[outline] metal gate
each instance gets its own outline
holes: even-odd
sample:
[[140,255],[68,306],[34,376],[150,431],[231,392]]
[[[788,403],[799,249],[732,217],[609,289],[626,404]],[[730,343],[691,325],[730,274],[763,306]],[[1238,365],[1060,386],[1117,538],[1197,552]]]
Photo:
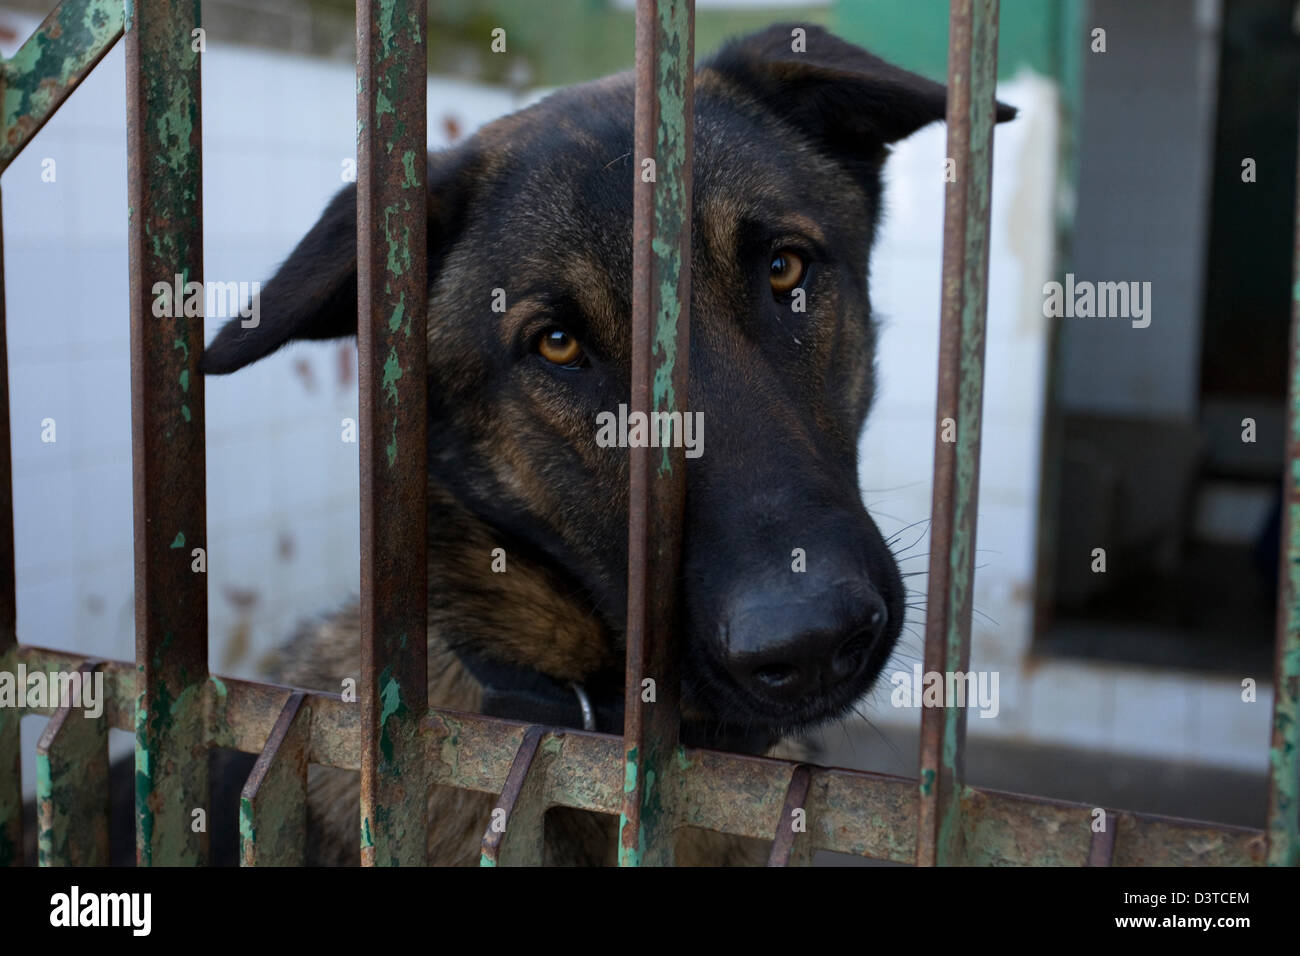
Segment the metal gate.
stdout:
[[[360,858],[369,865],[425,863],[426,791],[434,784],[498,794],[505,829],[484,826],[483,865],[541,863],[543,814],[555,805],[620,815],[618,858],[623,866],[671,864],[674,830],[692,827],[770,840],[770,865],[807,864],[819,849],[907,864],[1300,864],[1297,725],[1300,684],[1300,349],[1293,320],[1286,513],[1266,831],[1220,826],[1106,809],[1104,831],[1095,832],[1093,807],[970,787],[964,781],[965,709],[923,709],[919,780],[681,747],[673,621],[685,475],[681,448],[652,469],[647,448],[631,448],[626,727],[622,738],[429,709],[426,689],[425,342],[410,332],[425,316],[426,4],[421,0],[358,0],[358,223],[360,318],[362,672],[357,705],[328,694],[222,678],[208,673],[206,575],[191,572],[191,550],[206,541],[202,318],[153,318],[150,276],[202,280],[200,67],[188,38],[200,24],[199,0],[64,0],[0,72],[0,170],[4,169],[119,38],[125,36],[127,59],[136,661],[97,661],[17,642],[8,396],[0,251],[0,668],[103,672],[107,701],[101,721],[67,708],[0,709],[0,864],[21,860],[20,716],[26,712],[51,716],[37,749],[38,841],[41,865],[105,864],[108,854],[108,728],[135,732],[137,860],[142,864],[202,864],[208,856],[207,835],[190,829],[191,810],[208,802],[208,750],[221,746],[260,755],[240,797],[241,860],[244,865],[300,863],[305,855],[307,766],[317,764],[361,771]],[[951,0],[947,155],[956,160],[957,180],[946,187],[938,416],[959,423],[957,442],[936,441],[925,669],[968,671],[981,416],[998,1]],[[658,183],[635,183],[632,409],[673,411],[686,394],[693,99],[693,0],[637,0],[635,153],[656,159]],[[647,674],[656,680],[658,703],[644,703],[639,690]]]

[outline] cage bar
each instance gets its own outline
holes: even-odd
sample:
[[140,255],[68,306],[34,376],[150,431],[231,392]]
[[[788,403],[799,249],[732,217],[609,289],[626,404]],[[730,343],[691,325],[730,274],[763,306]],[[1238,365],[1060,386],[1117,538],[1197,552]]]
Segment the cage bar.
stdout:
[[136,657],[140,680],[136,710],[136,809],[137,859],[140,865],[203,864],[208,856],[208,832],[191,826],[193,812],[208,805],[207,725],[207,576],[192,569],[199,549],[206,548],[204,382],[198,365],[204,345],[203,315],[188,315],[173,291],[164,296],[173,317],[156,316],[155,282],[174,288],[203,280],[200,62],[189,38],[200,25],[199,0],[138,0],[125,27],[126,55],[134,529]]
[[358,335],[360,392],[362,715],[361,853],[363,865],[422,865],[426,858],[427,808],[423,742],[419,738],[420,723],[428,708],[427,673],[426,424],[427,20],[425,0],[358,0]]
[[0,171],[4,170],[123,34],[124,0],[63,0],[44,20],[28,40],[6,61],[0,61],[0,88],[5,92],[0,101]]
[[[769,867],[806,866],[812,863],[812,841],[807,835],[806,827],[812,778],[810,767],[803,765],[794,766],[784,801],[767,863]],[[804,813],[805,819],[801,821],[796,816]]]
[[[965,673],[969,668],[974,554],[976,531],[986,309],[992,149],[995,98],[999,0],[951,0],[946,152],[956,163],[956,180],[946,186],[937,417],[925,650],[925,672]],[[962,860],[961,825],[966,708],[949,706],[922,710],[916,863],[920,865],[952,864]],[[945,420],[956,422],[957,442],[944,441]]]
[[1093,831],[1090,844],[1087,865],[1092,866],[1106,867],[1111,865],[1114,857],[1115,841],[1115,836],[1119,823],[1118,815],[1112,811],[1102,808],[1104,829]]
[[[13,674],[19,659],[16,629],[16,586],[8,377],[5,279],[2,224],[4,216],[0,212],[0,669]],[[16,708],[0,708],[0,866],[21,865],[23,840],[22,825],[21,739],[20,727],[22,712]],[[4,203],[0,193],[0,210]]]
[[[44,729],[37,747],[37,784],[36,788],[38,861],[40,866],[106,866],[109,862],[109,793],[105,785],[109,771],[108,724],[105,719],[88,717],[83,706],[59,707]],[[101,662],[85,661],[75,672],[82,685],[93,680]]]
[[306,861],[308,757],[311,740],[311,708],[301,691],[289,695],[241,792],[240,805],[240,863],[244,866],[277,866],[304,865]]
[[1286,442],[1287,464],[1283,479],[1285,500],[1281,554],[1279,560],[1279,586],[1271,736],[1267,824],[1269,865],[1300,866],[1300,200],[1297,201],[1293,259],[1293,291]]
[[[634,172],[632,376],[630,411],[643,413],[684,411],[688,380],[693,118],[693,0],[637,0],[636,17]],[[627,643],[624,767],[625,791],[619,829],[618,861],[623,866],[672,865],[677,773],[673,755],[678,747],[680,686],[676,634],[680,610],[677,594],[685,488],[685,449],[631,447],[630,454]]]
[[528,728],[513,761],[498,801],[492,812],[482,843],[480,865],[488,867],[502,865],[527,866],[542,866],[544,859],[544,818],[547,807],[547,775],[561,738],[549,735],[543,727],[534,725]]

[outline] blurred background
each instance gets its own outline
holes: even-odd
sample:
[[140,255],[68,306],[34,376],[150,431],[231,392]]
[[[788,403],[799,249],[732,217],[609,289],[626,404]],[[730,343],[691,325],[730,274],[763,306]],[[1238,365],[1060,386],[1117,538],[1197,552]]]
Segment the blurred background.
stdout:
[[[985,400],[972,668],[1000,673],[998,717],[969,719],[971,783],[1120,808],[1263,826],[1268,745],[1296,172],[1300,13],[1294,0],[1002,0],[998,95],[1021,114],[996,130]],[[2,177],[20,641],[125,660],[133,656],[124,63],[119,43]],[[299,619],[332,610],[358,591],[358,447],[339,438],[357,406],[355,343],[298,344],[237,375],[207,382],[210,661],[214,672],[249,678]],[[205,0],[203,74],[205,278],[264,282],[346,180],[355,155],[354,6],[345,0]],[[936,377],[945,131],[939,123],[898,146],[887,167],[886,218],[873,260],[873,303],[882,322],[880,395],[860,448],[863,495],[909,572],[927,569]],[[556,87],[629,67],[633,57],[632,0],[430,0],[429,147],[439,148]],[[942,0],[697,0],[697,58],[728,37],[779,20],[822,24],[883,57],[941,81],[946,77],[947,4]],[[887,684],[850,720],[824,733],[825,763],[914,775],[920,710],[891,708]],[[1150,327],[1119,319],[1043,317],[1044,283],[1071,273],[1080,281],[1151,282]],[[50,0],[0,0],[0,54],[11,55],[55,4]],[[915,609],[894,669],[920,662],[923,611]],[[39,717],[23,721],[28,793]],[[507,30],[507,53],[489,52],[491,30]],[[1107,550],[1106,574],[1090,570],[1097,547]],[[55,419],[57,440],[43,442],[44,420]],[[1257,682],[1256,701],[1242,701],[1245,679]],[[925,574],[907,578],[922,604]]]

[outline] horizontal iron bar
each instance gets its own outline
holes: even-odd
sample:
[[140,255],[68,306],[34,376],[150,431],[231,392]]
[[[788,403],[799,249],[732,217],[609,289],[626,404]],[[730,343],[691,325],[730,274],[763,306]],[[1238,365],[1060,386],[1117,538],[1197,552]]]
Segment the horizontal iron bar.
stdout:
[[[908,778],[834,768],[810,767],[808,834],[812,848],[903,863],[913,862],[917,808],[916,781]],[[966,862],[999,865],[1086,865],[1091,849],[1093,810],[1089,805],[967,787],[963,794],[963,816],[974,852]],[[794,765],[789,761],[686,748],[682,753],[682,825],[768,840],[785,802]],[[421,723],[430,783],[500,795],[530,725],[474,714],[431,710]],[[1264,863],[1264,831],[1153,815],[1124,812],[1107,815],[1116,832],[1113,865],[1258,865]],[[618,815],[623,804],[622,737],[565,729],[546,773],[546,804]],[[299,689],[212,677],[212,744],[256,754],[262,752],[285,703]],[[333,694],[301,691],[313,712],[309,763],[355,770],[360,769],[361,730],[356,707]],[[103,663],[109,725],[130,730],[130,714],[120,706],[134,694],[134,666],[120,661]],[[74,670],[85,660],[79,655],[22,645],[16,657],[29,666]],[[53,713],[51,708],[27,708],[25,713]]]

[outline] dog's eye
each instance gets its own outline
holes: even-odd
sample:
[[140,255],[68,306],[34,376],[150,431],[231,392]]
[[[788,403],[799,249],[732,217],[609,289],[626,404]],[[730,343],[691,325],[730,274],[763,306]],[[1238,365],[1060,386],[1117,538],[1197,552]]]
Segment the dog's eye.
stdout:
[[806,269],[804,261],[800,255],[788,249],[782,249],[775,252],[771,258],[769,278],[772,290],[778,296],[788,295],[802,282]]
[[583,351],[576,338],[561,329],[553,327],[544,331],[538,342],[537,349],[542,358],[553,364],[566,367],[577,367],[584,357]]

